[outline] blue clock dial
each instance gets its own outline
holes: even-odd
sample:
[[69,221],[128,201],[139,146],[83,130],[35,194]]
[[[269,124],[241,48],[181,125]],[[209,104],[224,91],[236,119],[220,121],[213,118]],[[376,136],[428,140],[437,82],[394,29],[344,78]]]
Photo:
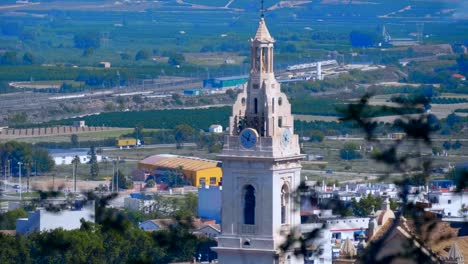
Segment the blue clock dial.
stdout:
[[241,145],[245,148],[251,148],[255,146],[257,142],[258,135],[256,131],[255,130],[251,128],[247,128],[242,131],[239,136]]
[[289,144],[291,140],[291,134],[289,130],[288,129],[284,129],[282,134],[281,137],[281,142],[283,146],[283,147],[287,147]]

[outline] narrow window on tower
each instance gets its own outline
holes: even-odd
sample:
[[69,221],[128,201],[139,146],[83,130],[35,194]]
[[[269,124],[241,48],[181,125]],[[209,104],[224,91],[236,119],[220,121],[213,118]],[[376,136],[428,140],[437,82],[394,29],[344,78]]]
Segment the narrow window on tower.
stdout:
[[254,98],[254,113],[257,114],[258,112],[258,99],[256,98]]
[[289,204],[289,190],[287,185],[285,184],[284,184],[281,190],[281,224],[286,224],[288,223],[287,218],[288,220]]
[[255,206],[256,202],[255,193],[255,188],[251,185],[247,185],[244,189],[244,213],[244,224],[249,225],[254,225],[255,223]]
[[282,117],[280,117],[282,116],[278,117],[278,127],[280,127],[281,129],[282,125]]
[[262,58],[262,72],[267,72],[268,66],[268,49],[267,47],[263,47],[262,50],[261,54]]
[[255,72],[260,72],[260,65],[261,53],[260,55],[261,51],[260,48],[257,47],[255,50],[255,60],[254,64],[255,64],[254,66]]
[[272,98],[272,113],[276,112],[275,111],[275,100],[276,99]]

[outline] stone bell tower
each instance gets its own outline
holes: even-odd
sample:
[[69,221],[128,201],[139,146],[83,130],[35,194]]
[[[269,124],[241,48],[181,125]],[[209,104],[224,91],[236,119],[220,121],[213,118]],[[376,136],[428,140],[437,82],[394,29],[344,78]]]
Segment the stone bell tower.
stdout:
[[274,40],[268,31],[265,20],[262,14],[257,31],[251,42],[251,65],[249,81],[235,102],[230,120],[229,135],[226,136],[223,152],[219,157],[223,162],[222,223],[222,232],[218,239],[218,246],[214,248],[218,255],[220,263],[272,264],[277,263],[303,263],[303,257],[294,255],[292,251],[281,251],[279,247],[284,242],[287,235],[298,232],[300,225],[300,215],[299,204],[294,202],[293,193],[300,184],[300,161],[304,158],[300,153],[298,136],[294,134],[293,116],[291,114],[291,106],[285,94],[281,92],[280,85],[275,78],[273,69],[274,55]]

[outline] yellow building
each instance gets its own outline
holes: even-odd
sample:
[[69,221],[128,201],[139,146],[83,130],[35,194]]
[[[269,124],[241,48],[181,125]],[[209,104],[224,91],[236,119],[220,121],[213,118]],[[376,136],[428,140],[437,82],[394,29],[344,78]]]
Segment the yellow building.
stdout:
[[157,174],[157,170],[176,170],[180,169],[183,173],[186,179],[191,182],[192,185],[197,187],[205,185],[217,186],[221,184],[222,174],[222,170],[218,161],[201,159],[192,157],[186,157],[171,155],[155,155],[148,157],[138,163],[138,168],[152,173]]

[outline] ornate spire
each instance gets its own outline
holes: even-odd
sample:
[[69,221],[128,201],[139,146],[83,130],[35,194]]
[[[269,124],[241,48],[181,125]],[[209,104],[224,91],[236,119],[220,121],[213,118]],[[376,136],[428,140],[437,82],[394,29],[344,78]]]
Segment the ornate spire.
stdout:
[[444,263],[464,263],[464,258],[460,251],[456,242],[454,242],[451,247],[446,258],[446,262]]
[[265,20],[264,17],[261,17],[259,24],[254,40],[262,42],[274,42],[274,40],[271,36],[266,26]]
[[344,243],[340,251],[340,255],[344,257],[350,258],[354,258],[356,255],[356,249],[353,244],[349,238],[347,238]]

